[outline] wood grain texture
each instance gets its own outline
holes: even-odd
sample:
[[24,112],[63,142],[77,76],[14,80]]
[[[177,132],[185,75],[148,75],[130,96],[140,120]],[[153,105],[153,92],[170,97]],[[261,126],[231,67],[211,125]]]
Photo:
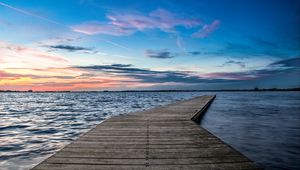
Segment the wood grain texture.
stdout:
[[185,169],[189,170],[198,169],[210,170],[215,169],[248,170],[253,169],[262,169],[243,155],[204,129],[194,122],[200,122],[202,116],[212,102],[215,96],[201,96],[189,100],[181,101],[161,107],[139,112],[113,117],[100,124],[79,138],[33,168],[35,170],[60,170],[64,169],[71,170],[82,169],[86,170],[99,169],[137,169],[180,170]]

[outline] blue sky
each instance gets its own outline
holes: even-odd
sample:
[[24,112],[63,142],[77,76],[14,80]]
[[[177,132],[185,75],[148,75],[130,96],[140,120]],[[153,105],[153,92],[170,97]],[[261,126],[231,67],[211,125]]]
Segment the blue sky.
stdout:
[[265,88],[288,88],[299,87],[300,83],[299,77],[300,47],[299,37],[300,0],[253,0],[249,1],[231,0],[224,1],[216,0],[188,0],[136,1],[56,0],[38,0],[16,1],[0,0],[0,89],[35,90],[106,90],[147,89],[241,89],[258,87]]

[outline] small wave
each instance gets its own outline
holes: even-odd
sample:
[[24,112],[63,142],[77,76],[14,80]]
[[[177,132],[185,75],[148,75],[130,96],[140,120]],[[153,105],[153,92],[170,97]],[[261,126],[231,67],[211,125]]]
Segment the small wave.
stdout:
[[59,130],[53,129],[36,129],[31,132],[34,134],[39,135],[54,134],[59,132]]
[[14,129],[21,128],[21,129],[29,127],[28,125],[11,125],[7,126],[0,126],[0,131],[3,130],[9,130]]

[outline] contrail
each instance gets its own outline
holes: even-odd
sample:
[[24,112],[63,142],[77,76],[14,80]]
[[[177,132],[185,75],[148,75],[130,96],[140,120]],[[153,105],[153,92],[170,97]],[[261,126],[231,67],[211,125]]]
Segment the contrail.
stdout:
[[130,49],[124,46],[111,41],[106,39],[101,38],[101,40],[103,40],[105,42],[120,48],[126,49],[126,50],[130,51]]
[[[19,8],[17,8],[2,2],[0,2],[0,5],[8,8],[20,13],[31,16],[36,18],[41,19],[48,22],[58,25],[66,27],[69,29],[71,29],[73,31],[70,27],[55,21],[44,17],[42,16],[37,15],[33,13],[23,10]],[[128,50],[130,50],[130,49],[117,43],[101,38],[101,40],[114,46]]]
[[35,14],[21,9],[17,8],[14,7],[9,5],[2,2],[0,2],[0,6],[1,5],[5,7],[9,8],[20,13],[31,16],[47,21],[55,24],[64,26],[66,26],[62,24],[57,22],[41,16]]

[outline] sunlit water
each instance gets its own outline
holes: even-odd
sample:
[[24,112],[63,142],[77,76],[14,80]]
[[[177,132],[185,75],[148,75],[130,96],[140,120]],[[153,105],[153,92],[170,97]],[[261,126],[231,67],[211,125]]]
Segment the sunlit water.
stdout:
[[108,92],[106,93],[0,93],[0,169],[29,169],[82,134],[111,116],[147,109],[170,103],[174,101],[181,100],[204,94],[218,94],[216,99],[202,120],[201,125],[238,150],[253,160],[269,169],[299,169],[300,141],[300,92],[222,92],[194,93],[182,92],[178,93],[172,92],[168,93],[156,92]]

